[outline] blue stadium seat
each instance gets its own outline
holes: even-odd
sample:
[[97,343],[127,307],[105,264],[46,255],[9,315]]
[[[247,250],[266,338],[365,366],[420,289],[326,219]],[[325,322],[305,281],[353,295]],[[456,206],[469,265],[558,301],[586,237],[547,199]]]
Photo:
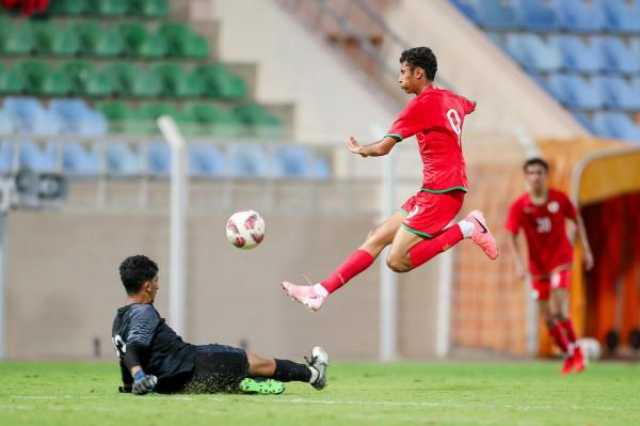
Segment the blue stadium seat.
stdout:
[[601,108],[604,104],[604,100],[603,95],[599,86],[580,77],[573,75],[557,75],[550,78],[550,84],[553,88],[552,91],[558,91],[558,98],[563,104],[572,109],[591,110],[595,110]]
[[479,24],[488,29],[516,29],[521,28],[520,18],[517,12],[518,6],[515,1],[505,0],[483,0],[477,2],[478,20]]
[[478,11],[478,4],[477,0],[451,0],[451,3],[463,14],[469,19],[478,25],[480,22]]
[[158,175],[165,175],[169,174],[171,165],[171,155],[170,150],[167,144],[161,141],[156,141],[148,144],[147,149],[147,156],[148,170],[151,174]]
[[549,93],[560,103],[564,105],[568,105],[569,101],[569,97],[567,88],[565,83],[566,77],[565,75],[557,74],[553,74],[547,78],[546,83],[544,86]]
[[14,131],[14,124],[10,113],[4,109],[0,109],[0,135],[12,134]]
[[78,176],[95,176],[100,174],[100,161],[95,146],[88,148],[79,143],[72,142],[64,143],[63,150],[63,163],[64,171],[66,174]]
[[556,31],[561,27],[560,22],[557,1],[553,0],[520,0],[520,10],[522,13],[522,22],[526,29],[533,31],[542,31],[546,32],[551,31]]
[[5,111],[10,114],[13,123],[14,131],[18,133],[32,133],[33,123],[37,116],[41,115],[43,108],[40,103],[36,98],[26,97],[6,97],[4,103]]
[[225,156],[216,146],[210,143],[205,143],[193,142],[188,144],[189,160],[189,173],[193,176],[197,176],[216,177],[223,176],[225,171]]
[[573,72],[593,73],[605,70],[607,67],[606,59],[600,44],[596,41],[589,43],[583,42],[579,37],[573,36],[560,36],[552,38],[552,43],[556,44],[562,52],[564,67]]
[[229,146],[227,156],[229,169],[229,174],[234,177],[246,178],[265,177],[271,176],[271,160],[262,146],[254,144],[237,143]]
[[51,102],[50,107],[63,121],[63,131],[67,133],[77,134],[87,136],[97,136],[107,134],[108,122],[103,114],[90,108],[84,100],[78,99],[56,99]]
[[583,32],[587,33],[600,31],[607,28],[607,18],[603,9],[602,0],[594,0],[587,2],[584,0],[561,0],[557,3],[561,28],[574,32]]
[[299,146],[285,146],[278,147],[274,154],[274,169],[276,177],[293,178],[311,178],[313,173],[312,167],[314,160],[312,153],[303,147]]
[[627,74],[631,74],[640,72],[640,51],[634,52],[633,46],[625,44],[620,37],[610,36],[612,37],[604,37],[600,39],[603,52],[605,56],[608,67],[607,71],[618,72]]
[[589,118],[587,114],[580,112],[578,112],[573,114],[577,121],[586,128],[592,133],[598,133],[597,130],[594,125],[593,121]]
[[11,141],[2,141],[0,144],[0,173],[4,174],[12,172],[14,168],[14,149],[15,143]]
[[106,154],[106,159],[107,171],[110,175],[119,176],[132,176],[138,174],[142,171],[142,158],[127,143],[121,142],[111,142],[107,145]]
[[633,122],[629,116],[625,113],[605,112],[602,112],[594,114],[594,124],[600,131],[599,136],[615,138],[634,142],[640,144],[640,126]]
[[636,0],[606,0],[603,4],[607,18],[609,28],[616,32],[640,33],[640,1]]
[[74,133],[85,136],[98,136],[105,135],[108,131],[108,122],[103,113],[91,110],[86,112],[81,116],[77,118],[74,122],[70,123],[70,127]]
[[636,87],[621,78],[613,77],[600,77],[598,78],[594,78],[594,83],[600,86],[603,94],[605,95],[604,102],[605,107],[612,109],[637,110],[640,110],[640,87]]
[[520,62],[523,66],[529,70],[547,72],[557,71],[563,68],[563,57],[559,47],[551,43],[545,43],[539,36],[532,34],[526,34],[522,35],[514,34],[510,34],[507,38],[506,48],[508,52]]
[[19,162],[21,167],[25,167],[37,172],[52,172],[59,171],[59,151],[56,144],[46,144],[43,146],[38,146],[38,144],[28,141],[24,141],[19,144],[20,149],[19,156]]

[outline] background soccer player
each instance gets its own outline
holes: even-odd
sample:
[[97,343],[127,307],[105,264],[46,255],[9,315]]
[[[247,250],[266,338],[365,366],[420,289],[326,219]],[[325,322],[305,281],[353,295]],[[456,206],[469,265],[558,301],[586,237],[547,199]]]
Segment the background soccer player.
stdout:
[[[308,365],[286,360],[267,358],[233,347],[215,344],[197,346],[184,342],[165,322],[153,305],[159,287],[158,270],[156,263],[143,255],[129,257],[122,262],[119,268],[121,279],[128,296],[126,305],[119,309],[113,323],[112,336],[120,361],[124,390],[138,394],[144,394],[154,390],[167,393],[177,392],[206,393],[243,390],[248,392],[279,393],[284,390],[281,382],[296,381],[307,382],[319,390],[325,387],[328,356],[322,348],[314,347]],[[249,377],[276,378],[263,382],[244,380]]]
[[439,253],[453,246],[465,238],[470,238],[481,247],[488,257],[495,259],[498,253],[495,241],[488,229],[483,216],[479,211],[473,211],[464,220],[449,226],[461,209],[467,188],[467,180],[461,144],[461,135],[465,116],[474,111],[475,103],[450,91],[438,88],[433,85],[437,69],[437,60],[431,49],[424,46],[405,50],[401,55],[399,84],[406,93],[416,95],[398,116],[387,135],[381,140],[369,145],[360,145],[352,136],[346,144],[352,153],[365,157],[387,156],[398,142],[415,135],[418,142],[418,148],[423,164],[423,184],[419,192],[404,203],[401,212],[397,212],[378,228],[372,231],[364,243],[354,252],[325,280],[311,286],[299,286],[285,281],[281,284],[289,296],[313,310],[319,309],[328,296],[371,265],[374,260],[387,245],[392,245],[386,263],[395,272],[406,272],[421,265]]
[[585,268],[592,269],[593,259],[582,219],[569,199],[563,192],[549,188],[547,179],[549,167],[546,161],[540,158],[531,158],[524,163],[523,169],[528,190],[511,205],[506,224],[507,230],[511,233],[510,244],[517,272],[521,278],[525,278],[527,274],[517,243],[518,233],[521,227],[526,237],[529,257],[528,270],[535,296],[538,301],[540,313],[544,319],[550,334],[565,356],[562,372],[566,374],[573,370],[582,371],[585,367],[582,351],[576,343],[576,337],[572,323],[569,317],[568,294],[573,250],[566,233],[565,224],[566,218],[577,223],[577,231],[584,248]]

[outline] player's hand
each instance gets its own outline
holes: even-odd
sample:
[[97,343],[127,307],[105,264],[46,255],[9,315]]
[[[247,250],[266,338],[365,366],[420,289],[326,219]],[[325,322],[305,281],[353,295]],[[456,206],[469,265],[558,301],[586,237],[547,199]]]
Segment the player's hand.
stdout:
[[591,250],[585,250],[584,257],[584,265],[587,271],[591,270],[592,269],[594,265],[594,261],[593,256]]
[[153,391],[157,383],[157,377],[153,375],[149,375],[145,374],[142,370],[138,370],[134,377],[134,383],[132,387],[132,393],[138,395],[143,395]]
[[362,151],[362,147],[352,135],[348,140],[346,144],[349,151],[355,154],[361,155],[361,156],[365,157],[365,156]]

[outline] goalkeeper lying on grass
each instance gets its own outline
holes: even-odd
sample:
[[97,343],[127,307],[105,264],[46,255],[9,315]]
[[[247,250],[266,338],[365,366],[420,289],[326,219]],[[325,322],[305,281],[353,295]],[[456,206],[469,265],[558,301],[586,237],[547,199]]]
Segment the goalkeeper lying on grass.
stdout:
[[130,256],[122,262],[119,268],[121,279],[128,295],[126,305],[118,309],[112,328],[112,336],[120,361],[123,385],[121,391],[142,395],[153,391],[165,393],[197,393],[236,392],[278,394],[285,390],[282,382],[295,381],[307,382],[320,391],[326,386],[327,354],[321,347],[314,347],[306,365],[287,360],[262,357],[242,349],[217,344],[203,345],[193,345],[185,342],[165,322],[153,305],[159,287],[157,264],[145,256]]

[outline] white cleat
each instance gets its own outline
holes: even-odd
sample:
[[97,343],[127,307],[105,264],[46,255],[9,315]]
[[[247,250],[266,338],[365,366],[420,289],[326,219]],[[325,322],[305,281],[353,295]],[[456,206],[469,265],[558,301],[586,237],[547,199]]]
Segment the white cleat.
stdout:
[[326,299],[326,295],[320,294],[313,286],[305,285],[296,285],[285,281],[280,284],[289,297],[305,306],[314,312],[320,309]]
[[317,346],[312,348],[311,359],[306,358],[309,367],[316,370],[318,374],[315,380],[310,383],[316,390],[322,390],[327,384],[327,371],[329,362],[329,358],[327,352],[321,347]]

